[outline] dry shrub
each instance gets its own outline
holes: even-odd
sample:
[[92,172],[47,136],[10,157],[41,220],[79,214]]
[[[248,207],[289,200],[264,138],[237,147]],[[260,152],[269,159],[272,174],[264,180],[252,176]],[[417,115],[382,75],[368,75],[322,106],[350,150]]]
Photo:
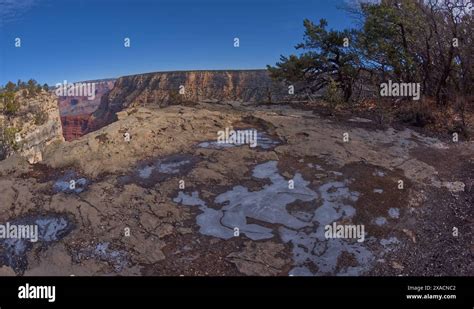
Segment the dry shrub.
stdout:
[[397,107],[396,118],[405,123],[415,126],[426,128],[433,131],[443,133],[451,133],[456,132],[468,136],[468,130],[464,115],[461,115],[459,110],[454,104],[442,105],[437,104],[434,99],[423,99],[419,101],[407,101]]
[[399,104],[398,109],[396,113],[396,118],[401,121],[408,124],[419,127],[425,127],[434,124],[436,121],[434,113],[434,109],[436,104],[433,104],[427,100],[421,100],[419,101],[405,101]]

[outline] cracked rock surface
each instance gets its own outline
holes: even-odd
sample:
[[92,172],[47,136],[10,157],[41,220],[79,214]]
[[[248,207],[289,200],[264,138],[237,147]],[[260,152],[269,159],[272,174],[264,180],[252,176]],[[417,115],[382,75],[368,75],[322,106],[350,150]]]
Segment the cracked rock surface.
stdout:
[[[118,121],[71,142],[50,144],[42,153],[43,162],[32,165],[17,155],[0,162],[0,222],[41,222],[44,241],[29,244],[0,242],[0,275],[271,275],[460,275],[473,274],[472,246],[474,146],[472,142],[454,143],[425,135],[410,129],[379,128],[369,122],[328,119],[308,111],[279,106],[223,106],[202,103],[192,106],[171,106],[159,109],[139,107],[127,108]],[[253,128],[265,137],[262,141],[272,147],[210,147],[217,137],[217,132],[226,128]],[[365,229],[365,241],[325,237],[325,226],[333,223],[363,225]],[[343,142],[343,133],[349,133],[349,142]],[[45,218],[54,221],[52,225],[45,224]],[[453,227],[459,230],[458,236],[453,236]]]

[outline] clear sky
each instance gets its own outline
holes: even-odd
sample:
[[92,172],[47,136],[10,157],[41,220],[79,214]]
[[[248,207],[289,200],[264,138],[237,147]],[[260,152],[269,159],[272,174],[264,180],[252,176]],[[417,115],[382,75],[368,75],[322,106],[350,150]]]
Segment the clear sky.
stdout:
[[[281,54],[287,55],[295,52],[294,46],[302,40],[304,31],[302,22],[305,17],[316,21],[323,17],[328,20],[330,28],[340,29],[351,26],[351,21],[346,12],[340,9],[345,0],[153,0],[0,0],[0,82],[34,79],[41,83],[55,84],[66,80],[70,82],[105,78],[156,71],[203,69],[240,69],[263,68],[268,64],[275,64]],[[130,37],[132,47],[124,48],[124,37]],[[234,48],[234,37],[240,38],[240,48]],[[21,48],[14,47],[16,37],[21,38]]]

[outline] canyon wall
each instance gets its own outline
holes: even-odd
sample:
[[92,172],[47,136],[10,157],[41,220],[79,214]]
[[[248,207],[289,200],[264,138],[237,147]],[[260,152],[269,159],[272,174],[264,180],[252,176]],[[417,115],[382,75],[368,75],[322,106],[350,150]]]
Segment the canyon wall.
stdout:
[[58,103],[60,111],[64,137],[66,141],[71,141],[84,135],[88,131],[89,125],[89,120],[92,113],[96,111],[100,104],[102,96],[110,91],[114,86],[115,79],[109,79],[105,80],[83,81],[83,83],[95,83],[95,98],[91,99],[85,96],[62,96],[58,97]]
[[18,105],[18,110],[11,115],[0,115],[1,132],[1,144],[6,146],[4,155],[9,156],[15,153],[18,153],[26,158],[32,164],[42,161],[45,148],[52,143],[64,141],[57,99],[55,95],[44,91],[30,98],[26,97],[17,92],[15,96],[15,100]]
[[87,133],[89,129],[89,125],[91,114],[81,114],[77,115],[71,115],[61,116],[61,120],[63,129],[63,136],[66,141],[71,141],[81,137],[82,136]]
[[160,72],[126,76],[118,78],[113,89],[102,97],[101,102],[96,112],[92,116],[89,124],[89,131],[93,131],[117,119],[116,113],[129,106],[145,106],[150,105],[163,106],[188,102],[212,102],[218,104],[229,102],[246,102],[253,103],[282,101],[288,94],[288,87],[282,84],[272,81],[267,70],[217,70],[213,71],[184,71]]
[[188,102],[206,102],[218,104],[238,104],[273,103],[294,100],[297,96],[288,94],[288,86],[272,80],[267,70],[208,70],[204,71],[182,71],[160,72],[124,76],[115,80],[99,81],[96,87],[96,98],[92,102],[83,97],[59,97],[64,136],[67,141],[73,140],[87,133],[95,131],[117,119],[116,113],[128,107],[137,106],[163,106],[181,104]]

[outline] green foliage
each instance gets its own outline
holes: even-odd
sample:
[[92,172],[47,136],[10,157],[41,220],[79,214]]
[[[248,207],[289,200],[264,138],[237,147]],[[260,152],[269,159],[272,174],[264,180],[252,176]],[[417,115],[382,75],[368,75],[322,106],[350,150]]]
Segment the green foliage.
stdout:
[[2,101],[4,109],[4,112],[10,115],[14,114],[18,111],[19,107],[19,103],[15,100],[15,92],[8,91],[3,93],[0,96],[0,98]]
[[0,111],[5,113],[9,115],[15,115],[18,111],[20,107],[20,104],[15,97],[16,91],[21,91],[21,96],[24,98],[33,97],[37,94],[42,92],[43,87],[49,88],[46,83],[42,88],[34,79],[30,79],[27,84],[19,79],[16,84],[10,81],[4,87],[0,87]]
[[337,82],[331,79],[327,86],[325,90],[324,98],[326,102],[330,104],[331,108],[335,108],[335,107],[344,103],[344,98],[341,92],[340,87]]
[[288,57],[281,56],[280,60],[275,67],[269,66],[267,67],[272,78],[290,83],[302,81],[306,84],[310,91],[315,92],[326,87],[333,81],[342,92],[344,101],[348,102],[351,98],[353,85],[359,73],[359,58],[357,52],[343,43],[348,42],[353,42],[356,38],[357,31],[351,30],[345,30],[341,31],[331,30],[327,30],[327,20],[321,19],[317,25],[307,19],[303,22],[305,29],[304,42],[296,46],[297,50],[305,51],[299,55],[292,55]]
[[365,3],[361,7],[362,12],[365,17],[365,21],[362,32],[360,32],[359,41],[367,59],[378,66],[384,73],[389,72],[392,78],[397,81],[411,82],[420,79],[417,75],[417,62],[413,47],[416,40],[414,36],[415,32],[415,28],[420,26],[418,21],[420,17],[413,1],[401,1],[401,6],[391,5],[387,2],[380,4]]
[[41,111],[36,112],[34,118],[34,124],[37,125],[41,125],[45,124],[48,120],[49,118],[48,114],[44,111],[40,110]]
[[19,104],[15,101],[14,100],[7,102],[5,106],[5,112],[8,114],[13,115],[17,112],[19,108]]
[[26,83],[24,81],[18,80],[17,83],[17,89],[25,89],[26,87]]
[[474,72],[471,60],[474,50],[473,46],[474,38],[472,30],[474,26],[472,12],[469,11],[469,1],[423,1],[401,0],[383,0],[380,4],[366,3],[361,6],[361,11],[364,21],[363,31],[360,32],[360,41],[365,61],[371,64],[370,68],[380,74],[381,79],[402,82],[416,82],[421,84],[422,92],[425,96],[434,97],[438,103],[445,102],[449,99],[455,102],[455,97],[460,94],[472,94],[474,77]]
[[8,92],[14,92],[16,89],[16,85],[12,82],[10,81],[6,84],[5,89]]
[[19,146],[15,139],[17,133],[19,133],[19,131],[17,128],[11,127],[7,127],[3,129],[3,139],[4,147],[13,149],[15,151],[19,149]]
[[36,94],[38,90],[37,83],[34,79],[30,79],[27,83],[27,87],[30,97],[32,97]]
[[456,100],[458,96],[472,96],[474,88],[474,68],[472,64],[472,56],[474,52],[474,23],[469,1],[424,1],[402,0],[382,0],[377,2],[371,1],[362,1],[357,12],[361,19],[361,27],[357,30],[348,29],[339,31],[327,30],[327,23],[323,18],[317,25],[308,20],[303,21],[305,30],[303,43],[297,45],[296,49],[302,52],[298,55],[282,56],[275,66],[267,66],[271,76],[275,79],[289,83],[301,82],[313,92],[329,87],[327,94],[333,93],[335,87],[341,91],[344,101],[354,100],[353,91],[355,85],[371,86],[370,89],[378,89],[381,83],[387,81],[409,83],[420,83],[422,95],[435,98],[438,103]]

